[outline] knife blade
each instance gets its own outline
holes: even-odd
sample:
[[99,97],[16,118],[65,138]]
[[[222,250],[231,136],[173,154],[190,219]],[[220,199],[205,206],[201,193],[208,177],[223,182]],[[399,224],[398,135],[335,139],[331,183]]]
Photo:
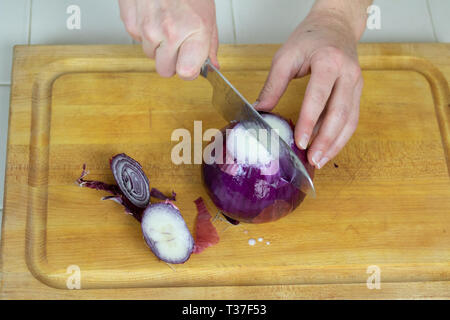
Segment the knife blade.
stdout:
[[267,150],[276,150],[278,159],[287,159],[287,161],[278,161],[284,178],[306,194],[315,197],[315,189],[311,178],[302,162],[287,144],[279,137],[274,129],[267,123],[250,103],[245,98],[208,59],[202,67],[200,74],[209,81],[213,88],[212,104],[223,117],[228,121],[238,121],[247,129],[253,129],[249,132],[257,132],[261,129],[265,130],[266,135],[263,140],[261,135],[255,135],[259,142],[266,146],[268,145],[268,141],[278,141],[278,148],[271,148]]

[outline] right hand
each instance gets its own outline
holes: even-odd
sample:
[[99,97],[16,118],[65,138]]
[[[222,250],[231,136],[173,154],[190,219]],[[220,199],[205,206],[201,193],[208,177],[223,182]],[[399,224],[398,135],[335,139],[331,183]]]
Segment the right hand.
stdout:
[[145,54],[156,62],[156,70],[162,77],[171,77],[176,73],[181,79],[192,80],[198,77],[201,67],[208,57],[215,66],[219,66],[217,59],[218,39],[215,10],[215,4],[213,0],[119,0],[121,18],[125,25],[127,31],[133,39],[142,43]]

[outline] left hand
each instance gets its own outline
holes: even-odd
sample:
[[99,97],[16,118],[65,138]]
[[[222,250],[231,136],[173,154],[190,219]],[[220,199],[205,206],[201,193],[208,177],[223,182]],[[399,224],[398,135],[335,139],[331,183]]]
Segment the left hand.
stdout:
[[268,111],[274,108],[285,91],[290,81],[294,78],[299,78],[312,73],[308,84],[295,130],[295,140],[298,147],[305,150],[310,142],[308,153],[308,160],[310,164],[320,169],[342,149],[356,129],[359,117],[359,105],[363,85],[363,81],[357,55],[357,37],[350,24],[343,18],[331,13],[327,14],[311,12],[307,18],[297,27],[288,40],[278,51],[273,58],[272,65],[269,75],[257,101],[256,109]]

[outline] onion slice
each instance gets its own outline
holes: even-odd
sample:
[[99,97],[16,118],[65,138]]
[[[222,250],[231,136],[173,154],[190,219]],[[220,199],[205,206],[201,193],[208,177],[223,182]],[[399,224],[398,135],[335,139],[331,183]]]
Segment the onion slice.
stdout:
[[177,264],[183,263],[188,260],[194,248],[194,241],[184,220],[178,208],[167,199],[165,203],[150,204],[145,210],[143,214],[141,226],[145,241],[154,254],[160,259],[168,263]]
[[127,200],[131,202],[131,204],[139,208],[146,208],[150,201],[150,194],[149,181],[142,169],[142,166],[136,161],[123,153],[115,156],[111,159],[110,164],[114,177],[120,189]]

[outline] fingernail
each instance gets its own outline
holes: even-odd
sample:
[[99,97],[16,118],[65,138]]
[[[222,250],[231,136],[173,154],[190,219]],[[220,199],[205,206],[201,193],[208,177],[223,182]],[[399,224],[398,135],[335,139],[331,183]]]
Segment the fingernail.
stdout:
[[300,149],[306,149],[309,141],[309,136],[307,134],[303,134],[299,142]]
[[323,157],[318,164],[318,169],[320,169],[330,160],[326,157]]
[[317,152],[313,155],[312,160],[314,164],[314,165],[318,166],[318,162],[321,160],[322,156],[322,151],[318,150],[320,151],[315,151]]

